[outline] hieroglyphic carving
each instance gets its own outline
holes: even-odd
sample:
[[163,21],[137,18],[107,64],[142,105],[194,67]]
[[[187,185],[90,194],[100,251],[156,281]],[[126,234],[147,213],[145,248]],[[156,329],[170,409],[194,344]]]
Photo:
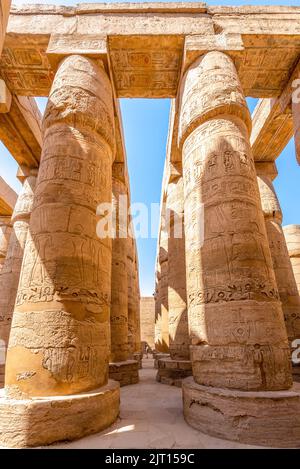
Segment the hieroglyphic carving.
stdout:
[[168,97],[172,96],[176,93],[180,70],[183,39],[177,35],[170,38],[167,47],[167,38],[151,37],[136,38],[133,36],[129,38],[116,37],[109,38],[110,52],[110,57],[113,69],[117,91],[119,97],[148,96],[152,95],[158,97]]
[[110,362],[117,362],[128,360],[128,297],[127,270],[127,233],[120,232],[123,227],[121,226],[122,218],[120,221],[120,196],[124,196],[127,192],[125,184],[120,180],[113,176],[112,182],[113,200],[115,213],[116,225],[116,235],[112,242],[112,263],[111,296],[110,328],[111,330],[111,349]]
[[267,165],[256,163],[256,169],[261,201],[272,259],[274,271],[285,320],[287,330],[288,338],[291,343],[300,337],[300,299],[294,275],[281,224],[282,222],[282,214],[281,209],[272,181],[272,176]]
[[[104,70],[89,59],[79,56],[71,56],[61,62],[53,84],[43,121],[44,133],[43,149],[34,205],[30,222],[30,233],[27,239],[11,332],[11,338],[7,356],[6,385],[8,392],[18,389],[31,396],[42,395],[68,394],[93,389],[106,383],[108,378],[110,285],[111,263],[111,239],[97,239],[96,230],[97,221],[96,210],[98,203],[111,201],[111,169],[114,152],[114,127],[112,93],[109,80]],[[26,373],[27,379],[17,380]],[[40,335],[45,329],[47,333]]]
[[[188,308],[194,380],[200,384],[249,390],[270,389],[288,389],[292,382],[290,368],[288,344],[263,217],[259,201],[255,169],[249,141],[250,117],[234,65],[230,58],[219,52],[211,52],[196,61],[187,72],[182,89],[182,113],[179,132],[183,154],[183,165],[184,185]],[[213,185],[215,181],[222,190],[207,195],[205,188]],[[252,372],[248,373],[244,363],[245,352],[253,363]],[[242,180],[246,183],[240,186],[238,195],[230,190],[231,185]],[[202,230],[201,219],[196,213],[204,209],[204,223],[203,240],[199,234]],[[267,366],[274,361],[276,367]],[[230,354],[228,346],[235,352]],[[254,350],[259,359],[253,356]]]
[[[0,297],[0,316],[2,320],[0,327],[0,339],[3,340],[7,348],[9,336],[13,312],[17,295],[18,286],[24,250],[28,232],[30,216],[32,210],[37,171],[32,169],[24,179],[22,188],[20,192],[11,218],[12,230],[8,245],[7,253],[0,278],[0,288],[2,293]],[[3,379],[5,366],[1,363],[0,369]]]
[[300,225],[288,225],[283,228],[284,234],[287,245],[288,251],[292,266],[299,294],[300,296]]
[[183,222],[183,206],[184,202],[183,193],[183,179],[180,177],[169,182],[167,190],[167,209],[170,213],[170,230],[168,242],[168,311],[169,333],[169,347],[171,359],[175,359],[189,360],[189,337],[187,311],[186,284],[185,245],[184,229]]

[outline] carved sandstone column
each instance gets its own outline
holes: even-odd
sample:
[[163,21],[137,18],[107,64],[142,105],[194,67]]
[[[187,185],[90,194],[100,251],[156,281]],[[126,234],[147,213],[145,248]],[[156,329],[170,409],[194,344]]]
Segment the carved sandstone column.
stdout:
[[119,219],[120,210],[119,212],[120,197],[126,195],[126,188],[124,182],[113,176],[112,185],[114,210],[116,215],[116,235],[112,242],[112,263],[111,296],[111,311],[110,316],[111,338],[111,362],[125,361],[128,357],[128,292],[126,266],[127,258],[126,246],[127,244],[126,234],[122,232],[123,227]]
[[291,263],[296,283],[298,290],[300,296],[300,225],[288,225],[283,227],[284,234]]
[[[186,378],[183,383],[184,413],[187,421],[199,429],[217,436],[249,443],[294,446],[299,444],[300,431],[293,432],[295,427],[300,428],[300,418],[292,409],[293,395],[300,411],[300,396],[287,391],[292,385],[290,355],[283,315],[279,298],[259,195],[257,180],[249,139],[251,125],[250,116],[234,64],[230,58],[221,52],[211,52],[196,60],[187,71],[182,84],[180,126],[179,138],[182,149],[185,202],[185,222],[188,312],[192,344],[191,351],[194,378]],[[278,409],[290,417],[283,422],[277,419]],[[241,417],[248,425],[239,424]],[[274,398],[277,402],[274,413]]]
[[292,343],[294,339],[300,338],[300,299],[284,235],[282,228],[282,214],[280,206],[272,181],[278,172],[272,168],[273,163],[257,163],[256,168],[259,188],[262,206],[273,264],[278,289],[285,320],[289,342]]
[[[12,228],[12,232],[9,241],[7,253],[0,278],[0,291],[2,292],[0,296],[0,316],[2,320],[0,323],[0,340],[4,342],[5,346],[7,347],[17,292],[24,251],[29,226],[29,222],[33,204],[34,191],[36,182],[37,169],[29,169],[23,171],[22,182],[22,188],[20,192],[11,218]],[[0,364],[0,386],[4,385],[4,376],[5,364]]]
[[[0,398],[0,441],[2,445],[27,446],[41,445],[61,440],[76,438],[105,428],[117,418],[119,406],[119,383],[108,381],[111,250],[111,239],[99,239],[96,233],[97,221],[96,211],[98,204],[112,202],[111,170],[114,151],[114,123],[111,85],[102,64],[75,54],[66,58],[60,64],[53,83],[43,121],[43,148],[34,202],[26,244],[8,348],[5,383],[6,397]],[[8,420],[12,422],[8,435],[5,426]]]
[[158,260],[157,258],[156,265],[156,270],[155,275],[156,279],[155,284],[155,356],[157,352],[162,352],[162,343],[161,310],[161,300],[160,291],[161,285],[160,280],[161,276],[160,269],[160,265]]
[[192,374],[192,367],[190,359],[189,344],[189,336],[187,314],[186,283],[185,248],[184,227],[183,219],[184,213],[183,182],[183,177],[176,177],[169,181],[167,191],[167,204],[168,216],[170,224],[170,231],[168,239],[168,321],[170,358],[160,358],[158,361],[158,367],[157,380],[163,383],[172,385],[181,386],[182,379]]
[[127,239],[127,273],[128,295],[128,343],[129,357],[132,358],[135,351],[135,306],[134,291],[134,281],[133,283],[134,278],[133,274],[134,264],[134,260],[133,239],[129,236]]
[[127,190],[125,182],[116,175],[113,174],[112,185],[113,200],[116,223],[116,230],[115,237],[112,241],[111,303],[110,321],[111,335],[111,351],[109,369],[109,377],[119,382],[121,386],[138,383],[138,363],[134,360],[129,360],[128,339],[128,291],[127,268],[127,224],[124,223],[123,216],[127,217],[127,202],[124,208],[124,202],[127,196]]
[[134,240],[134,263],[133,280],[134,292],[135,314],[135,344],[134,359],[138,361],[138,365],[141,370],[142,367],[142,362],[143,354],[141,344],[141,331],[140,308],[140,298],[139,275],[138,258],[136,240]]
[[5,262],[5,260],[8,248],[10,236],[12,231],[11,218],[10,216],[0,216],[0,274],[1,276],[2,269]]

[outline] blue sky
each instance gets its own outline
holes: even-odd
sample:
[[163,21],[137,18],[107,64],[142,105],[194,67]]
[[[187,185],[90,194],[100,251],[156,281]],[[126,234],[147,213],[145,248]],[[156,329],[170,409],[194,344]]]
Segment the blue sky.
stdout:
[[[160,202],[161,185],[166,148],[170,100],[122,99],[121,105],[131,187],[132,202],[142,202],[148,205]],[[284,217],[283,224],[300,224],[300,167],[296,164],[294,145],[292,140],[277,160],[278,176],[275,181],[275,185],[282,208]],[[156,239],[138,239],[138,246],[140,270],[141,295],[152,295],[154,287],[154,267],[156,252]],[[1,156],[0,175],[18,192],[20,185],[15,176],[17,171],[17,165],[0,141],[0,152]],[[261,1],[249,0],[245,2],[238,0],[210,0],[205,3],[212,5],[296,5],[300,5],[300,0],[283,0]],[[72,5],[78,3],[70,0],[31,1],[26,3],[42,3]],[[46,98],[38,98],[38,104],[43,112]],[[254,99],[248,99],[248,103],[251,113],[256,103]],[[15,1],[14,3],[22,4],[24,1]],[[89,1],[88,3],[97,3]]]

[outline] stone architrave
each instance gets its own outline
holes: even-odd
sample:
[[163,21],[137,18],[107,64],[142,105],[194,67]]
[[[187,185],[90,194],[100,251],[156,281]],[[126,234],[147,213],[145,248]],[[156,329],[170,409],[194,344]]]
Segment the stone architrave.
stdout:
[[[34,195],[34,191],[36,183],[37,169],[28,169],[22,178],[22,188],[20,192],[11,218],[12,228],[12,232],[9,240],[6,258],[2,270],[0,278],[0,290],[2,293],[0,297],[0,316],[2,320],[0,324],[0,340],[4,342],[6,348],[7,348],[11,324],[16,298],[25,245],[29,226],[30,217],[33,205]],[[0,365],[0,387],[4,384],[5,363]]]
[[[187,421],[200,430],[228,439],[274,445],[299,445],[300,433],[294,427],[300,428],[300,417],[294,415],[293,401],[300,405],[300,394],[290,391],[292,380],[289,346],[259,196],[258,184],[249,139],[251,119],[235,67],[231,59],[222,52],[210,52],[196,60],[187,71],[182,82],[179,136],[183,162],[188,313],[191,338],[191,355],[194,376],[183,380],[184,415]],[[285,399],[285,419],[278,419],[271,405],[272,399]],[[247,425],[236,425],[241,417],[247,419]],[[261,431],[256,432],[259,418]],[[253,405],[256,409],[255,418],[252,413]],[[263,399],[270,400],[270,404],[265,404]],[[294,437],[287,436],[290,430]]]
[[[96,232],[98,218],[96,212],[99,203],[110,203],[112,191],[112,165],[115,143],[113,105],[111,85],[101,61],[95,62],[83,56],[71,55],[61,61],[53,83],[43,121],[43,147],[33,207],[23,260],[7,355],[5,382],[5,395],[0,400],[0,444],[7,446],[30,446],[48,444],[55,441],[77,438],[106,428],[116,419],[119,411],[119,382],[108,381],[110,292],[111,288],[111,238],[100,239]],[[10,432],[5,428],[9,418]]]
[[272,180],[277,175],[277,171],[272,171],[273,163],[256,163],[256,169],[259,189],[262,207],[274,270],[275,275],[285,321],[288,337],[290,344],[296,339],[300,338],[300,298],[297,287],[282,227],[282,213]]

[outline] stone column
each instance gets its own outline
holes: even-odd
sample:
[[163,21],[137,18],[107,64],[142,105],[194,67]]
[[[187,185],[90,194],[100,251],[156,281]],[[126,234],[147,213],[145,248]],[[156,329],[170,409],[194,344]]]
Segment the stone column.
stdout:
[[11,3],[11,0],[1,0],[0,5],[0,57],[2,52],[5,37],[7,24],[8,20]]
[[168,233],[166,213],[163,208],[162,217],[162,224],[160,233],[159,252],[160,276],[160,292],[161,314],[161,326],[162,344],[161,348],[163,353],[169,353],[169,330],[168,307]]
[[[16,298],[25,245],[29,226],[29,222],[33,204],[34,191],[36,182],[37,169],[23,168],[21,177],[19,177],[23,184],[20,192],[11,218],[12,228],[12,232],[9,241],[7,254],[0,278],[0,291],[2,292],[0,298],[0,317],[2,320],[0,323],[0,340],[2,340],[7,348],[11,324]],[[5,365],[0,363],[0,386],[4,385],[4,377]]]
[[12,231],[11,218],[10,216],[0,216],[0,276],[4,264],[8,248],[10,236]]
[[139,276],[138,259],[136,242],[135,240],[134,255],[134,276],[133,280],[134,290],[135,315],[135,344],[134,359],[138,361],[139,368],[142,369],[142,362],[143,354],[141,344],[141,332],[140,309],[140,297]]
[[[249,139],[251,120],[236,70],[231,58],[220,52],[210,52],[196,60],[187,71],[182,83],[179,140],[182,151],[184,183],[187,290],[189,323],[192,344],[191,351],[194,378],[185,378],[183,386],[184,412],[187,422],[201,430],[220,437],[255,444],[298,446],[300,436],[300,414],[292,410],[293,394],[295,406],[300,409],[300,393],[296,395],[288,391],[292,385],[290,354],[282,310],[279,298],[259,195],[257,179]],[[278,421],[278,411],[287,417]],[[274,412],[274,398],[276,402],[276,412]]]
[[281,209],[272,181],[277,175],[276,166],[272,163],[256,163],[256,170],[261,201],[272,259],[274,271],[286,325],[289,342],[292,343],[294,339],[300,338],[300,299],[284,235],[282,228],[282,214]]
[[133,239],[129,236],[127,239],[127,272],[128,294],[128,343],[129,357],[132,358],[135,351],[135,310],[134,289],[133,278],[134,258],[133,243]]
[[[8,348],[5,381],[6,396],[0,399],[0,445],[29,446],[48,444],[55,441],[75,438],[104,429],[115,420],[119,411],[119,382],[108,381],[111,250],[111,238],[99,239],[96,233],[97,221],[96,209],[99,203],[111,203],[112,185],[111,169],[115,142],[112,92],[110,82],[101,62],[97,63],[85,57],[73,55],[66,58],[60,64],[53,83],[43,121],[43,146],[34,202],[26,244]],[[11,421],[9,435],[5,426]]]
[[120,197],[126,195],[126,188],[124,182],[113,176],[112,183],[113,202],[116,220],[116,232],[115,237],[112,241],[112,263],[111,296],[111,311],[110,316],[111,338],[111,362],[127,361],[128,355],[128,292],[126,266],[127,258],[126,248],[127,242],[127,233],[122,232],[124,228],[120,222],[119,217],[120,201]]
[[[119,178],[113,172],[112,187],[113,200],[116,224],[116,230],[115,237],[112,241],[112,261],[111,284],[111,305],[110,318],[111,340],[111,349],[109,369],[109,377],[119,382],[121,386],[138,382],[138,365],[136,361],[128,359],[129,355],[128,344],[128,292],[127,269],[127,225],[122,218],[124,214],[127,218],[127,202],[124,208],[124,200],[126,200],[127,192],[125,181]],[[115,172],[119,175],[119,170]]]
[[283,227],[284,234],[291,263],[296,283],[299,295],[300,295],[300,225],[288,225]]
[[299,93],[297,89],[299,86],[300,72],[295,80],[295,83],[297,83],[295,90],[292,94],[291,106],[292,108],[292,113],[294,132],[295,151],[296,157],[299,165],[300,163],[300,106]]
[[160,358],[158,361],[158,367],[157,380],[163,383],[171,385],[181,386],[182,379],[192,374],[192,367],[190,359],[189,344],[189,336],[187,314],[186,283],[185,248],[184,227],[183,219],[184,215],[183,181],[182,177],[176,177],[169,181],[167,192],[167,204],[168,216],[170,224],[170,231],[168,239],[168,317],[170,358]]
[[155,287],[155,297],[154,295],[155,303],[155,326],[154,331],[155,345],[155,354],[156,356],[157,352],[162,352],[161,348],[162,344],[162,339],[161,316],[161,309],[160,286],[160,265],[157,258],[155,276],[156,276]]

